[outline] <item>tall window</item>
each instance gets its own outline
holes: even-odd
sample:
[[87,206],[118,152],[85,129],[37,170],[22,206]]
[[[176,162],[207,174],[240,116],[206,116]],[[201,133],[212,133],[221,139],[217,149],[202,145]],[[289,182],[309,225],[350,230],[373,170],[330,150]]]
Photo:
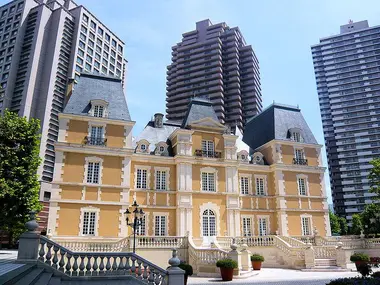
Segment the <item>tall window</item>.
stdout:
[[103,143],[103,132],[104,130],[102,126],[93,126],[91,127],[91,131],[90,144],[93,145],[102,145]]
[[250,236],[252,236],[252,218],[248,217],[244,217],[242,218],[243,230],[243,234],[245,237]]
[[145,169],[137,169],[136,186],[137,189],[147,189],[147,170]]
[[208,209],[204,211],[202,216],[203,226],[203,236],[216,236],[216,220],[215,213],[211,210]]
[[103,117],[104,109],[104,107],[99,105],[95,105],[94,108],[94,117]]
[[297,142],[301,142],[301,136],[299,132],[295,131],[294,130],[291,134],[291,138],[292,140]]
[[155,216],[155,236],[165,236],[167,231],[167,217],[165,216]]
[[261,195],[261,196],[265,195],[265,181],[264,177],[256,177],[256,195]]
[[268,219],[266,218],[259,218],[259,234],[260,236],[264,236],[268,234]]
[[95,226],[96,216],[96,212],[84,212],[83,221],[82,235],[90,235],[94,236],[95,234]]
[[205,156],[210,157],[214,157],[214,142],[212,141],[207,140],[203,140],[202,143],[202,154]]
[[240,177],[240,186],[241,194],[246,195],[250,194],[249,193],[249,178],[247,177]]
[[299,177],[298,180],[298,189],[299,195],[306,196],[307,194],[307,188],[306,179],[302,177],[303,178]]
[[305,158],[304,151],[303,149],[295,149],[295,158],[298,160],[303,160]]
[[303,217],[301,218],[302,224],[302,235],[306,236],[311,235],[311,224],[310,217]]
[[136,235],[143,236],[147,235],[146,234],[146,216],[143,216],[141,222],[141,223],[136,229]]
[[202,173],[202,191],[216,192],[215,181],[215,173],[203,172]]
[[101,162],[88,162],[87,169],[87,183],[91,183],[98,184],[99,182],[100,163]]
[[167,175],[166,171],[162,170],[156,170],[156,190],[167,190],[167,185],[166,181]]

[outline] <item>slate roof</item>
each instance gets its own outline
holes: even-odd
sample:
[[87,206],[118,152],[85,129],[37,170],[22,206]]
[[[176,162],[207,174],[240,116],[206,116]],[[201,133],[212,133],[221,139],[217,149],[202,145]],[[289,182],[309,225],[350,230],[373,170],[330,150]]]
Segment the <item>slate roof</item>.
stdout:
[[209,99],[200,97],[194,97],[190,102],[188,108],[188,110],[183,120],[182,127],[185,127],[193,123],[193,122],[198,121],[205,118],[210,118],[218,122],[219,122],[219,120]]
[[166,142],[169,146],[169,156],[171,153],[171,146],[170,142],[168,138],[175,130],[179,128],[178,126],[167,125],[165,122],[161,128],[155,128],[154,126],[154,122],[150,121],[140,134],[136,137],[134,138],[133,143],[133,147],[136,148],[136,143],[143,139],[147,140],[149,143],[149,151],[152,152],[155,150],[156,146],[157,143],[162,142]]
[[314,144],[318,144],[315,138],[298,107],[274,103],[257,115],[249,120],[246,125],[243,137],[243,141],[250,146],[251,149],[255,149],[274,139],[279,140],[290,140],[289,135],[289,130],[293,129],[297,129],[300,133],[303,139],[303,143]]
[[100,99],[108,102],[108,118],[118,120],[131,121],[131,119],[123,89],[121,79],[113,77],[98,75],[87,73],[82,73],[66,106],[62,112],[65,113],[86,116],[90,115],[88,113],[91,108],[90,100]]

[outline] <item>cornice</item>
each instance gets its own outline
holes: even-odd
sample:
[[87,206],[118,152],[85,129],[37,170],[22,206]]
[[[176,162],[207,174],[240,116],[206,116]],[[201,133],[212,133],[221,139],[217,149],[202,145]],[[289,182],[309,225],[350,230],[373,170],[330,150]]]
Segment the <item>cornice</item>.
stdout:
[[134,153],[134,149],[130,148],[112,148],[105,146],[91,146],[87,145],[70,143],[62,142],[57,142],[53,145],[55,146],[55,150],[66,152],[82,153],[87,154],[103,155],[114,156],[122,156],[120,157],[130,156]]
[[261,151],[261,150],[270,146],[274,144],[289,145],[289,146],[304,147],[320,149],[324,146],[320,144],[311,144],[299,142],[297,142],[289,140],[272,140],[261,146],[256,149],[257,151]]
[[104,117],[99,117],[87,116],[79,115],[64,113],[59,113],[58,116],[60,118],[75,119],[73,120],[84,121],[99,122],[116,125],[130,126],[132,127],[134,126],[136,122],[134,121],[128,121],[111,119]]
[[317,173],[324,174],[326,167],[312,166],[295,165],[279,164],[272,164],[271,166],[270,164],[270,169],[274,171],[278,170],[287,171],[301,172],[310,173]]
[[130,190],[130,187],[128,187],[121,185],[99,184],[81,183],[73,182],[54,181],[50,183],[53,185],[62,186],[76,186],[81,187],[85,186],[87,187],[108,188],[112,188],[126,190]]

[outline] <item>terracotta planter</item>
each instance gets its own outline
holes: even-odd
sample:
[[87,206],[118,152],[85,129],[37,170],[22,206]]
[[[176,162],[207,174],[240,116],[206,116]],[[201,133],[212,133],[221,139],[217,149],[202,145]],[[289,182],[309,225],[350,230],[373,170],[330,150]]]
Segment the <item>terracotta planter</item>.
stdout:
[[220,268],[222,280],[225,281],[232,281],[233,279],[233,275],[234,269],[232,268],[221,268],[223,267]]
[[262,261],[251,261],[253,269],[254,270],[259,270],[261,269]]
[[355,264],[357,271],[359,271],[359,267],[362,265],[364,265],[368,263],[367,261],[356,261]]

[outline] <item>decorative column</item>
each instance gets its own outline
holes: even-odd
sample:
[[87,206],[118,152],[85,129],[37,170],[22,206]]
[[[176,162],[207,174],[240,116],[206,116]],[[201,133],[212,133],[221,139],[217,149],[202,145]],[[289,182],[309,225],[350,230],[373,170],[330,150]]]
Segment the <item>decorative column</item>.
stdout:
[[23,262],[30,261],[37,261],[38,255],[38,251],[40,238],[40,234],[36,230],[39,226],[35,219],[36,212],[30,212],[30,216],[31,220],[26,223],[25,225],[28,231],[22,234],[19,239],[19,246],[17,260],[22,260]]
[[172,259],[171,257],[168,262],[170,266],[167,268],[168,276],[168,285],[175,285],[184,284],[184,279],[185,271],[179,268],[178,266],[180,265],[180,261],[177,256],[177,250],[173,249],[172,255]]

